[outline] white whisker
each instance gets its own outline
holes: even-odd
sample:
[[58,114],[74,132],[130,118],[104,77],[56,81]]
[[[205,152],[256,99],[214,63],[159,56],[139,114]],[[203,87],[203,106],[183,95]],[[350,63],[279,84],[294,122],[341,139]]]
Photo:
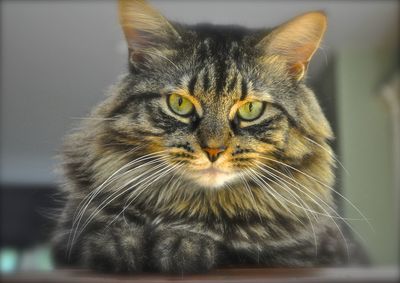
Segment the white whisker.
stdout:
[[[82,230],[84,230],[91,220],[95,218],[102,209],[107,206],[111,203],[116,199],[121,196],[129,190],[133,188],[135,186],[128,187],[127,189],[123,190],[127,186],[136,180],[140,178],[149,173],[149,171],[145,171],[147,172],[144,172],[122,185],[117,189],[109,196],[99,205],[97,210],[87,219],[83,226]],[[149,169],[149,170],[153,171],[163,166],[166,166],[167,164],[166,162],[162,162],[156,166]],[[146,178],[148,178],[157,173],[157,171],[152,173],[153,174]],[[150,162],[151,164],[146,164],[146,166],[151,165],[153,163],[157,163],[155,162]],[[144,179],[143,179],[138,182],[140,183],[144,181]],[[135,184],[136,185],[139,183]]]
[[240,178],[242,181],[244,185],[244,186],[249,194],[251,198],[251,202],[253,203],[254,208],[255,208],[259,218],[262,223],[262,219],[260,214],[259,211],[258,207],[255,200],[254,195],[247,181],[242,173],[239,173]]
[[305,137],[306,139],[322,149],[328,153],[342,168],[346,173],[347,175],[351,175],[350,174],[346,168],[344,166],[339,160],[333,152],[324,147],[320,144],[315,141],[314,140],[307,137]]
[[275,162],[291,169],[317,182],[330,190],[341,197],[351,205],[369,225],[372,231],[375,231],[372,225],[362,212],[348,199],[331,187],[323,182],[312,176],[294,167],[282,162],[270,158],[264,157],[266,156],[261,156],[261,158],[274,162]]
[[[78,214],[78,219],[73,221],[73,225],[79,226],[79,224],[84,213],[93,199],[113,181],[118,178],[121,178],[122,176],[147,165],[149,166],[149,162],[146,163],[129,170],[123,174],[117,175],[121,170],[131,166],[139,162],[141,162],[145,160],[154,158],[155,154],[151,154],[151,157],[148,155],[145,157],[138,158],[131,162],[130,162],[118,170],[114,173],[104,182],[95,190],[90,193],[89,193],[87,197],[91,196],[87,201],[85,205],[81,208]],[[154,162],[150,161],[153,163],[150,163],[151,164],[157,162],[157,161]],[[116,176],[114,179],[112,177]]]
[[[151,181],[141,185],[141,187],[138,187],[137,190],[133,191],[131,195],[129,197],[121,212],[108,224],[106,228],[110,226],[120,215],[124,213],[127,208],[142,194],[148,187],[163,177],[171,171],[177,169],[178,169],[183,165],[181,164],[176,164],[172,166],[171,165],[167,165],[167,171],[164,167],[165,172],[163,172],[159,170],[155,175],[160,174],[156,179],[152,180]],[[133,196],[134,196],[130,201],[128,200]]]
[[[70,241],[69,239],[70,252],[77,236],[78,229],[80,224],[80,222],[91,201],[100,193],[100,189],[104,189],[106,182],[103,182],[102,186],[98,188],[98,189],[92,196],[86,204],[79,216],[79,220],[76,222],[74,232]],[[117,177],[119,178],[124,175],[145,166],[160,162],[161,158],[152,153],[146,156],[146,158],[141,157],[129,163],[130,166],[140,161],[151,158],[149,155],[154,159],[149,161],[141,165],[129,170],[123,174],[121,174]],[[134,181],[148,172],[144,172],[132,180],[122,186],[107,198],[99,205],[100,209],[95,213],[90,216],[86,221],[78,236],[81,234],[84,229],[88,224],[104,207],[102,207],[109,199],[117,193],[125,186],[129,185],[129,183]],[[108,203],[110,203],[122,194],[121,192]],[[107,179],[110,180],[116,174],[114,174]],[[158,159],[154,160],[155,155]],[[152,168],[149,170],[153,170],[156,168]],[[157,153],[159,156],[164,157],[162,156]],[[125,165],[124,168],[128,168]]]
[[[312,214],[316,222],[317,222],[317,218],[313,212],[304,200],[293,191],[285,184],[280,182],[280,184],[270,179],[263,174],[262,175],[268,180],[274,183],[282,188],[292,196],[300,205],[300,206],[295,205],[295,203],[292,204],[304,210],[305,214],[309,221],[313,234],[315,250],[316,257],[318,253],[318,251],[317,238],[314,226],[309,214],[310,213]],[[261,169],[262,171],[263,167],[262,169],[259,165],[255,165]]]
[[[333,213],[337,215],[337,217],[335,217],[329,214],[324,207],[323,207],[307,193],[301,190],[298,191],[306,195],[312,201],[323,210],[332,221],[334,223],[342,237],[345,244],[346,244],[346,249],[349,257],[349,251],[347,241],[344,235],[339,226],[333,218],[337,218],[341,220],[364,242],[365,242],[364,238],[350,225],[346,219],[340,216],[335,209],[331,207],[323,200],[314,193],[308,188],[294,179],[295,178],[290,178],[278,170],[275,169],[267,165],[260,162],[263,166],[268,167],[269,169],[274,171],[294,182],[299,185],[305,189],[314,196],[331,210]],[[296,189],[300,189],[291,183],[275,175],[277,177],[286,183],[290,185],[295,187]],[[266,172],[266,173],[271,174],[271,172],[267,171]],[[315,213],[320,214],[322,213],[315,212]]]
[[[247,173],[249,174],[253,177],[253,181],[257,183],[259,186],[259,187],[264,189],[264,191],[271,195],[278,203],[280,203],[283,208],[285,208],[285,210],[303,224],[301,220],[290,210],[286,204],[281,201],[279,197],[278,197],[273,193],[278,193],[272,188],[271,188],[269,184],[265,182],[262,178],[260,178],[258,173],[254,170],[249,168],[248,170],[252,171]],[[284,197],[279,194],[278,194],[282,199],[286,200]],[[269,188],[270,190],[267,189]]]

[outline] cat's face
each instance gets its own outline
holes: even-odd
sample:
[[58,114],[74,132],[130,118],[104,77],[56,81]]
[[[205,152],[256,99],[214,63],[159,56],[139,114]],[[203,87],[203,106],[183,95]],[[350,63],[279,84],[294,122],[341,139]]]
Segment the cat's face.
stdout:
[[[246,46],[240,46],[241,42],[231,41],[221,42],[221,38],[209,38],[201,39],[197,37],[193,46],[186,46],[193,54],[184,54],[182,59],[174,58],[176,67],[164,62],[174,78],[168,77],[161,82],[162,74],[150,71],[147,75],[157,77],[160,88],[153,91],[161,96],[146,100],[146,113],[139,114],[148,118],[141,124],[143,128],[156,128],[161,132],[157,139],[159,150],[167,150],[172,162],[185,163],[185,178],[205,187],[218,187],[235,181],[261,161],[262,155],[277,153],[284,149],[284,141],[287,137],[289,129],[289,119],[284,110],[267,90],[275,88],[259,76],[256,63],[245,59]],[[146,90],[151,86],[143,86]],[[191,64],[186,64],[189,58]],[[290,85],[290,81],[284,82]]]
[[172,161],[185,164],[185,172],[184,177],[203,187],[219,187],[225,184],[236,181],[243,175],[247,175],[246,171],[257,165],[262,155],[275,153],[283,149],[284,141],[288,134],[289,122],[282,109],[274,103],[271,96],[261,90],[256,89],[250,77],[243,71],[236,60],[230,56],[218,57],[226,62],[221,70],[220,61],[211,59],[212,63],[197,61],[195,71],[188,69],[182,77],[177,78],[178,84],[169,83],[168,90],[158,99],[150,103],[148,126],[159,128],[164,133],[160,137],[162,141],[160,150],[167,149]]
[[160,153],[170,165],[179,166],[182,178],[199,187],[216,188],[244,180],[259,171],[261,164],[267,164],[276,168],[278,159],[293,165],[300,163],[312,152],[307,139],[330,138],[330,129],[311,91],[304,86],[303,78],[309,60],[317,47],[325,29],[325,19],[322,13],[312,13],[295,19],[272,31],[254,31],[233,27],[200,26],[196,27],[173,26],[143,1],[121,1],[121,21],[130,50],[130,74],[123,83],[122,91],[115,99],[115,107],[110,109],[108,117],[114,119],[110,126],[114,132],[122,135],[121,140],[142,145],[143,155]]

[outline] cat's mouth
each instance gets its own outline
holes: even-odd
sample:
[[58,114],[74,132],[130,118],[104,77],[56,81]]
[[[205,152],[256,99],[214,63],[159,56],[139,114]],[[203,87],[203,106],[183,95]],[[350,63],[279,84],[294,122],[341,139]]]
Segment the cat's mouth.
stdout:
[[225,184],[230,182],[235,179],[236,179],[236,174],[232,172],[227,171],[217,168],[213,166],[210,166],[209,168],[192,171],[190,174],[191,179],[201,186],[203,187],[212,188],[216,188],[221,187]]

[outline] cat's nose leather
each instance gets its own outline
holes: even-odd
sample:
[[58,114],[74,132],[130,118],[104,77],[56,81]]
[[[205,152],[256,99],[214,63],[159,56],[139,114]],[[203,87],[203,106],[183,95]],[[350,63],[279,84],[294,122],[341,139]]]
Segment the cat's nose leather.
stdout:
[[225,151],[226,149],[226,147],[211,148],[207,147],[202,149],[204,150],[202,151],[206,152],[207,156],[211,162],[215,162],[217,160],[221,153]]

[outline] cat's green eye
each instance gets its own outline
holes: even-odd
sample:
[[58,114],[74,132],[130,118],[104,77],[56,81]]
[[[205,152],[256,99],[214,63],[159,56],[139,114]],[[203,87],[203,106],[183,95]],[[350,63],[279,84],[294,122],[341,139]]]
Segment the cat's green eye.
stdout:
[[194,109],[194,106],[192,102],[186,98],[180,95],[176,94],[170,94],[168,98],[168,105],[173,112],[181,116],[187,116],[191,115]]
[[251,121],[255,120],[260,117],[264,109],[264,103],[259,101],[252,101],[246,103],[239,108],[237,113],[239,118],[246,121]]

